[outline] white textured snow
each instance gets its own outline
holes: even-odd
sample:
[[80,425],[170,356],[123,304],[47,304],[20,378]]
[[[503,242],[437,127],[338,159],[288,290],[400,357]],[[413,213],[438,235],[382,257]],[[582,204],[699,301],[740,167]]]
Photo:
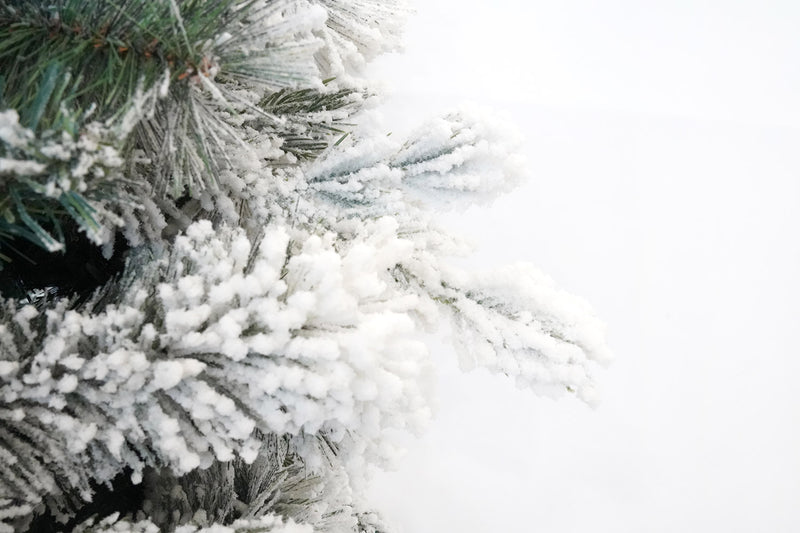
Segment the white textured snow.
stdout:
[[[313,533],[314,529],[310,525],[298,524],[291,519],[285,520],[275,514],[269,514],[253,519],[238,519],[228,526],[214,524],[207,527],[201,527],[194,525],[182,525],[175,528],[175,533],[234,533],[244,531],[254,531],[268,533]],[[77,533],[158,533],[162,530],[150,520],[144,520],[135,522],[125,519],[120,520],[119,513],[115,513],[94,523],[95,519],[90,519],[76,527],[72,532]]]
[[371,495],[388,520],[409,533],[650,532],[701,531],[793,533],[800,530],[800,392],[795,382],[800,368],[797,334],[800,206],[800,74],[798,70],[800,6],[780,1],[733,3],[723,1],[642,3],[631,0],[505,1],[466,4],[452,0],[417,1],[406,39],[406,55],[382,59],[375,69],[396,93],[383,109],[393,136],[464,98],[497,106],[524,130],[531,182],[485,209],[473,208],[447,218],[452,228],[478,239],[480,252],[469,267],[500,265],[530,259],[565,289],[586,299],[605,323],[616,362],[600,376],[601,402],[595,410],[566,397],[553,402],[514,388],[508,380],[478,370],[465,375],[456,370],[450,347],[441,346],[437,417],[426,437],[413,443],[397,470],[376,480]]

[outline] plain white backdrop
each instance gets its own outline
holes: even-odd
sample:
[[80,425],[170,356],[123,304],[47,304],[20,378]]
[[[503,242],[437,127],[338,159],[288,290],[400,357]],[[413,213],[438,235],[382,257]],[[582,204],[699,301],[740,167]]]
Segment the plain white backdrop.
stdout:
[[378,476],[370,493],[377,507],[406,533],[653,532],[800,532],[800,341],[800,238],[800,3],[785,1],[688,1],[592,0],[460,2],[455,0],[425,0],[410,19],[404,54],[382,57],[371,70],[392,94],[383,107],[387,127],[397,134],[464,99],[490,106],[507,115],[524,133],[531,180],[490,207],[443,215],[447,225],[477,242],[474,266],[529,260],[556,279],[561,286],[589,300],[608,325],[608,337],[617,359],[600,377],[602,403],[594,410],[569,397],[556,401],[539,398],[497,375],[458,372],[454,354],[444,345],[435,351],[440,362],[437,417],[426,435],[413,442],[396,472]]

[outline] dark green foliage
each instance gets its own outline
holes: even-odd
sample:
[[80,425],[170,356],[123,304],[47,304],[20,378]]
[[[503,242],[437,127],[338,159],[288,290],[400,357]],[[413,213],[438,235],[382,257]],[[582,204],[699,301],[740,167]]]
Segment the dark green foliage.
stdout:
[[[307,67],[294,60],[303,46],[313,47],[313,40],[286,43],[285,29],[269,35],[253,23],[289,8],[289,3],[277,1],[258,7],[254,1],[236,5],[234,0],[179,0],[159,2],[144,0],[62,0],[51,2],[0,0],[0,112],[11,108],[19,114],[19,126],[33,135],[24,147],[0,142],[0,157],[36,165],[31,173],[0,172],[0,268],[21,251],[25,240],[53,253],[65,249],[64,222],[74,222],[88,241],[104,246],[120,224],[142,225],[149,238],[158,238],[160,220],[148,220],[141,200],[151,200],[169,226],[181,213],[175,202],[182,197],[198,198],[205,192],[216,198],[230,195],[218,180],[222,172],[235,171],[229,148],[246,143],[237,127],[239,114],[257,117],[247,123],[258,131],[281,140],[281,149],[299,162],[311,160],[348,134],[348,118],[366,95],[353,89],[325,90],[284,87],[304,79]],[[98,161],[88,172],[76,173],[85,153],[76,147],[87,135],[87,127],[102,125],[102,136],[87,136],[115,152],[126,164],[117,168]],[[244,88],[266,93],[256,107],[243,101],[236,92]],[[65,140],[74,147],[70,156],[53,157],[46,149]]]
[[[206,74],[209,62],[201,49],[222,25],[245,16],[246,9],[232,13],[233,0],[165,2],[134,0],[87,2],[80,0],[41,2],[0,0],[0,110],[16,109],[20,126],[33,131],[35,138],[25,147],[0,144],[0,157],[41,164],[45,168],[31,177],[0,173],[0,268],[11,259],[33,253],[22,240],[53,252],[65,248],[64,224],[73,221],[97,245],[101,226],[117,225],[101,219],[96,207],[103,203],[134,206],[136,201],[131,188],[147,188],[146,180],[105,168],[94,169],[94,176],[74,176],[81,152],[77,150],[71,158],[53,158],[44,153],[43,146],[62,142],[65,134],[72,143],[78,142],[89,120],[120,120],[137,96],[170,71],[177,86],[172,90],[186,93],[187,72]],[[129,141],[127,132],[123,127],[116,137],[107,135],[101,141],[128,159],[139,143]],[[206,168],[194,170],[199,173],[212,166],[213,157],[205,157]],[[178,196],[183,193],[183,186],[178,186]],[[61,185],[53,192],[53,183]]]
[[[22,116],[23,125],[35,130],[54,128],[60,104],[82,110],[94,105],[99,116],[103,118],[123,110],[139,86],[149,87],[169,68],[175,78],[181,78],[187,70],[202,71],[205,57],[196,44],[211,37],[232,15],[230,9],[233,0],[191,0],[178,3],[180,14],[176,13],[169,2],[130,0],[87,2],[83,0],[63,0],[52,2],[34,2],[18,0],[0,0],[0,72],[4,72],[5,86],[0,107],[31,110]],[[67,65],[71,76],[61,76],[57,98],[50,98],[42,89],[54,90],[62,65]],[[46,113],[43,105],[48,99],[50,103]]]
[[[24,146],[13,146],[0,142],[0,157],[36,162],[46,166],[54,165],[35,176],[0,175],[0,260],[9,260],[8,248],[13,248],[9,241],[15,238],[25,239],[44,248],[51,248],[63,243],[59,221],[64,215],[82,213],[87,214],[84,224],[95,224],[91,210],[78,192],[63,198],[49,198],[43,193],[48,181],[63,175],[69,175],[71,161],[55,161],[41,152],[41,144],[57,136],[56,130],[49,130],[43,139],[35,139]],[[57,129],[60,135],[66,135],[73,139],[77,136],[81,120],[75,113],[70,113],[63,99],[71,78],[60,63],[51,60],[44,66],[43,74],[36,84],[30,81],[24,89],[13,82],[20,77],[14,75],[14,68],[0,61],[3,71],[8,75],[0,77],[0,110],[7,108],[16,109],[20,116],[20,125],[35,130],[46,116],[45,122]]]

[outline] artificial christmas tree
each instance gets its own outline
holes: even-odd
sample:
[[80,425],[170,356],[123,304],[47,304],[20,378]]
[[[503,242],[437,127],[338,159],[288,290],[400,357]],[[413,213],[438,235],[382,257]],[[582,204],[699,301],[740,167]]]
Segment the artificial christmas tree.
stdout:
[[592,396],[592,367],[608,358],[601,325],[583,302],[556,289],[549,279],[527,265],[474,275],[449,266],[446,258],[461,251],[459,242],[434,224],[434,211],[464,202],[483,201],[514,186],[522,172],[504,128],[491,118],[461,111],[431,121],[401,143],[370,124],[363,109],[372,96],[361,74],[368,59],[395,46],[406,8],[396,1],[358,0],[94,0],[0,1],[0,253],[3,302],[0,317],[0,530],[103,531],[268,531],[381,531],[380,520],[361,504],[366,466],[383,463],[393,455],[393,433],[423,428],[430,414],[424,384],[430,362],[414,330],[452,321],[463,363],[484,365],[537,390]]

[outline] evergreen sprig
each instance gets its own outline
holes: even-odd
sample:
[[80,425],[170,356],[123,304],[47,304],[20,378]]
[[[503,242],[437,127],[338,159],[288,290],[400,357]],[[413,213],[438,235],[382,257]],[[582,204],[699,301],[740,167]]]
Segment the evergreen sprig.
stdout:
[[[277,116],[284,121],[279,135],[283,142],[281,146],[284,151],[293,154],[300,162],[314,159],[330,146],[348,134],[354,124],[347,121],[365,95],[353,89],[342,89],[326,92],[307,88],[297,90],[283,89],[276,92],[267,93],[258,105],[267,113]],[[333,80],[325,80],[325,84]]]
[[[36,131],[55,127],[60,105],[84,109],[94,106],[97,115],[104,118],[122,111],[141,86],[149,87],[169,68],[175,79],[187,77],[189,71],[202,71],[208,61],[202,44],[215,36],[220,23],[224,24],[239,11],[231,10],[234,0],[153,2],[144,0],[104,0],[100,1],[68,0],[41,2],[2,0],[0,4],[0,72],[4,73],[4,98],[0,103],[4,108],[31,109],[31,115],[22,115],[22,124]],[[58,97],[50,98],[42,88],[55,85],[61,79]],[[51,102],[46,114],[42,106],[44,99]],[[61,72],[55,72],[52,65],[62,65]],[[65,66],[70,74],[63,76]]]
[[[140,0],[115,0],[39,2],[0,0],[0,108],[17,111],[13,126],[25,132],[30,141],[23,147],[0,142],[0,263],[24,255],[19,238],[52,252],[62,252],[67,246],[62,228],[66,220],[74,220],[89,239],[97,245],[113,243],[114,228],[126,224],[131,235],[159,239],[160,228],[181,213],[176,203],[205,194],[224,199],[230,193],[221,186],[219,176],[225,171],[236,171],[230,148],[248,150],[240,132],[230,125],[240,113],[268,114],[242,95],[242,91],[274,91],[302,81],[310,84],[316,73],[312,54],[316,43],[309,32],[315,18],[298,12],[297,3],[286,0],[267,2],[224,0],[171,0],[163,2]],[[126,163],[123,168],[95,165],[90,176],[81,168],[83,151],[50,156],[41,148],[65,139],[73,147],[84,138],[90,117],[95,125],[115,125],[114,133],[100,140]],[[301,155],[324,147],[318,135],[309,140],[292,126],[286,146]],[[269,132],[277,137],[286,132],[273,124]],[[317,104],[334,104],[337,98],[323,97]],[[292,23],[266,23],[287,16]]]
[[[102,123],[92,119],[92,107],[82,112],[64,103],[72,93],[69,71],[60,63],[51,61],[36,93],[22,108],[0,111],[0,243],[0,266],[14,257],[35,264],[24,250],[28,242],[49,252],[63,252],[74,239],[86,240],[96,246],[112,244],[116,228],[123,223],[123,211],[135,209],[141,201],[137,189],[140,185],[126,178],[123,172],[125,147],[132,127],[152,108],[153,91],[143,92],[140,88],[135,97],[122,108],[127,112],[115,120]],[[53,128],[39,129],[36,125],[44,115]],[[68,225],[75,225],[83,234],[64,231]]]
[[372,128],[349,132],[368,95],[360,76],[366,60],[395,46],[403,0],[0,0],[0,261],[17,255],[0,280],[0,533],[19,531],[167,532],[378,533],[384,529],[378,517],[361,509],[363,480],[370,463],[384,464],[396,454],[394,434],[422,429],[431,415],[427,390],[431,359],[415,328],[452,322],[463,364],[484,366],[547,394],[569,392],[591,401],[594,368],[608,357],[601,326],[584,303],[559,291],[536,269],[520,266],[471,275],[451,265],[448,257],[462,249],[457,240],[436,226],[430,208],[490,200],[518,180],[518,161],[503,129],[472,113],[454,113],[427,123],[404,144]]

